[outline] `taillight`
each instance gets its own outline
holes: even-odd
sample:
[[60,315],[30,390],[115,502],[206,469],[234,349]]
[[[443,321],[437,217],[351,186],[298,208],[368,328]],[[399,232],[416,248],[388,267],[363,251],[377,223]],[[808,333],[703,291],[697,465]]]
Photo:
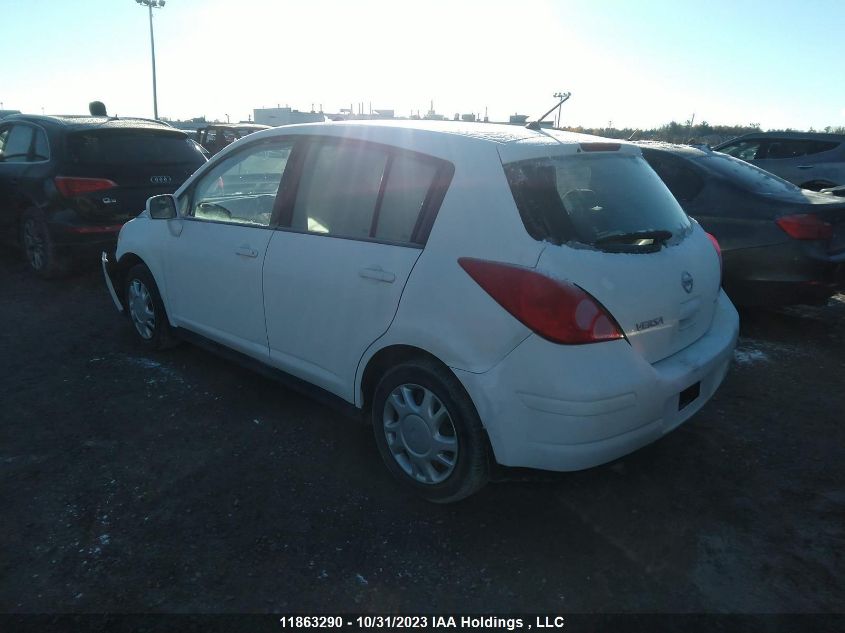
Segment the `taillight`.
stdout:
[[507,264],[470,258],[459,258],[459,264],[491,297],[513,316],[537,334],[550,341],[562,344],[586,344],[623,338],[623,333],[612,317],[592,296],[573,284],[545,276],[533,270]]
[[711,233],[706,233],[707,236],[714,248],[717,254],[719,260],[720,268],[720,286],[723,275],[723,261],[722,257],[721,248],[717,239]]
[[827,240],[831,238],[833,234],[833,229],[832,225],[822,220],[818,216],[811,214],[799,214],[795,215],[785,216],[776,220],[777,225],[794,239],[801,240]]
[[119,185],[109,179],[56,176],[54,180],[56,187],[63,196],[68,197],[74,197],[85,194],[115,188]]

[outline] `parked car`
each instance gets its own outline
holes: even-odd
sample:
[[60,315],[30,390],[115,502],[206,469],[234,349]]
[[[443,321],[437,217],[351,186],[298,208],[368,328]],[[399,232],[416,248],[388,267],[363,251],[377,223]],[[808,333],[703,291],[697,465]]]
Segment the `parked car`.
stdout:
[[115,255],[103,254],[104,278],[117,308],[128,315],[139,344],[154,350],[182,337],[206,345],[323,396],[371,422],[380,453],[392,475],[427,498],[443,502],[468,496],[486,482],[492,463],[563,471],[603,464],[660,438],[693,415],[711,397],[728,370],[738,331],[737,311],[720,288],[720,264],[715,242],[685,214],[635,146],[566,133],[494,125],[409,121],[317,124],[276,128],[258,133],[220,152],[173,195],[150,198],[145,212],[122,228]]
[[642,144],[643,155],[671,190],[686,212],[717,238],[721,246],[724,266],[724,286],[734,303],[745,305],[777,305],[824,302],[845,284],[845,200],[802,189],[741,160],[719,152],[669,144]]
[[103,248],[113,248],[121,225],[144,209],[146,199],[152,195],[172,192],[206,160],[186,134],[166,125],[146,120],[99,117],[14,115],[0,121],[0,240],[21,246],[33,271],[44,277],[54,277],[66,273],[73,258],[98,256]]
[[745,135],[715,146],[715,150],[743,160],[772,173],[802,188],[817,191],[824,188],[845,184],[845,135],[818,133],[782,132],[761,133]]
[[239,139],[250,134],[271,127],[265,125],[250,123],[240,123],[238,124],[214,124],[197,130],[197,135],[196,139],[212,156],[230,144]]

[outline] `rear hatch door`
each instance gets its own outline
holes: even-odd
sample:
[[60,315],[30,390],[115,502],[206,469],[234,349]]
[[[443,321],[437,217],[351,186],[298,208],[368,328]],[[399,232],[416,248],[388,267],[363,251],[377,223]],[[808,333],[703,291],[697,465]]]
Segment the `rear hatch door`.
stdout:
[[66,145],[66,159],[62,167],[63,176],[105,179],[113,181],[116,187],[83,194],[74,198],[74,206],[83,219],[99,223],[120,223],[137,216],[144,209],[146,201],[150,196],[173,192],[206,160],[195,144],[184,133],[174,130],[118,128],[114,129],[107,128],[70,133]]
[[612,315],[624,331],[633,348],[652,364],[690,345],[710,329],[720,288],[720,263],[715,249],[704,231],[685,214],[664,184],[637,151],[599,151],[593,147],[573,155],[551,156],[505,164],[505,170],[520,213],[530,234],[551,243],[542,252],[537,268],[542,273],[574,283],[595,297]]

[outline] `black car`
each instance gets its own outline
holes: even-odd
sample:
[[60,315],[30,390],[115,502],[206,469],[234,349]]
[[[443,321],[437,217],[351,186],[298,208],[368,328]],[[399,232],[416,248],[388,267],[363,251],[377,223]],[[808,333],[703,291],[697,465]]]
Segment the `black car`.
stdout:
[[823,302],[845,286],[845,201],[836,197],[804,190],[778,177],[731,156],[706,149],[666,144],[642,143],[641,147],[644,157],[669,188],[687,213],[718,240],[723,254],[723,285],[734,303],[745,305],[779,305]]
[[122,119],[106,117],[13,115],[0,121],[0,241],[22,246],[31,268],[41,276],[54,277],[65,273],[74,259],[87,256],[93,257],[113,247],[121,226],[144,209],[146,199],[154,195],[174,192],[206,159],[195,142],[185,133],[163,123],[141,119]]

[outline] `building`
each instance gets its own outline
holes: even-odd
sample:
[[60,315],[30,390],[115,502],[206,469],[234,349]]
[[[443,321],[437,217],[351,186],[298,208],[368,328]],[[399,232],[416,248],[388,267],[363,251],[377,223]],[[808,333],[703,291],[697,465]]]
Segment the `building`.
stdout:
[[278,107],[274,108],[266,108],[254,109],[254,114],[253,119],[254,123],[272,126],[277,126],[293,124],[317,122],[322,122],[326,120],[326,116],[321,112],[303,112],[286,107]]

